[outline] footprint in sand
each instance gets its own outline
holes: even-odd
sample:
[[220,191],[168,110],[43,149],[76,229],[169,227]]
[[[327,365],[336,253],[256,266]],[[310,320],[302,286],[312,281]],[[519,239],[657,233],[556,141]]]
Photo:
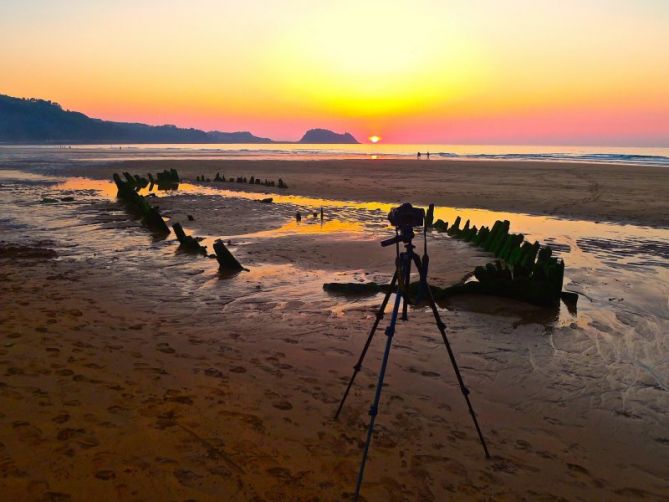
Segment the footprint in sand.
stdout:
[[246,368],[241,366],[237,366],[230,369],[230,371],[234,373],[246,373]]
[[171,347],[168,343],[164,342],[157,344],[157,350],[162,352],[165,353],[171,354],[176,352],[176,350]]
[[102,480],[111,480],[116,478],[115,472],[111,470],[100,470],[95,473],[95,477]]
[[61,441],[73,441],[84,449],[90,449],[99,446],[99,442],[95,436],[89,433],[84,428],[65,428],[58,432],[57,439]]
[[108,406],[107,411],[112,414],[119,414],[129,410],[128,409],[122,406],[118,405],[113,405],[109,407]]
[[570,471],[575,472],[579,474],[586,475],[590,475],[589,471],[585,468],[577,464],[569,463],[567,463],[567,466]]
[[656,495],[642,489],[627,487],[621,489],[615,490],[615,494],[625,497],[637,499],[648,498],[655,498]]
[[181,390],[175,389],[168,389],[165,394],[164,399],[167,401],[176,402],[182,404],[192,405],[193,401],[191,397],[187,395],[182,394]]
[[192,487],[196,485],[200,479],[204,477],[194,472],[184,469],[176,469],[174,472],[174,476],[179,482],[181,484],[188,487]]
[[293,482],[294,478],[290,470],[282,467],[274,467],[266,470],[267,473],[274,477],[288,482]]
[[221,371],[214,368],[208,368],[204,370],[204,374],[209,377],[216,378],[224,378],[224,374]]
[[44,500],[50,502],[69,502],[71,499],[71,495],[59,492],[45,492],[40,500]]
[[162,430],[168,428],[173,427],[177,425],[176,420],[176,416],[173,410],[168,411],[158,415],[156,422],[154,426],[157,429]]
[[595,478],[591,474],[586,468],[580,465],[571,463],[566,463],[567,467],[572,474],[578,477],[584,478],[595,486],[599,488],[603,487],[605,483],[601,480]]
[[20,441],[26,443],[30,445],[37,445],[43,443],[44,441],[42,434],[42,431],[38,428],[30,424],[29,422],[17,421],[12,424],[13,428],[16,432]]

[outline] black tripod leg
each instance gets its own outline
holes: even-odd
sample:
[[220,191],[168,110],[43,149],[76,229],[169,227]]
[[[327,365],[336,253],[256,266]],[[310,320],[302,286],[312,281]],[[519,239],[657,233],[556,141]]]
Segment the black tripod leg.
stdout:
[[441,334],[442,338],[447,350],[462,393],[466,401],[470,414],[472,418],[482,446],[483,447],[486,458],[491,458],[488,449],[469,398],[469,390],[465,385],[453,352],[447,337],[445,329],[446,327],[440,316],[429,285],[423,269],[420,265],[419,260],[416,263],[421,275],[421,281],[424,283],[428,301],[434,316],[438,328]]
[[340,402],[339,406],[335,415],[335,419],[337,419],[342,409],[354,381],[358,373],[362,369],[362,364],[370,345],[379,323],[384,316],[385,310],[390,297],[396,285],[398,278],[398,272],[396,271],[390,283],[389,288],[376,314],[376,319],[372,327],[360,356],[354,368],[354,371],[350,379],[345,392]]
[[408,320],[408,306],[406,296],[403,300],[402,315],[401,320],[404,321]]
[[369,449],[373,434],[375,421],[378,411],[384,379],[397,320],[402,295],[399,290],[396,293],[396,297],[390,323],[386,330],[387,340],[377,384],[375,394],[374,400],[369,412],[370,418],[363,454],[356,484],[355,494],[353,500],[357,502],[362,484]]
[[410,281],[410,274],[411,260],[409,260],[406,267],[406,272],[405,270],[403,280],[404,286],[404,290],[406,293],[403,297],[402,315],[401,320],[404,321],[408,320],[408,301]]

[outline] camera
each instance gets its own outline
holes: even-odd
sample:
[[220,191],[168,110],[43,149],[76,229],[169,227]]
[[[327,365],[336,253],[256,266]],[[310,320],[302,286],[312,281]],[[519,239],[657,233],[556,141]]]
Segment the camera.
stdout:
[[388,214],[388,219],[393,226],[403,228],[423,226],[425,215],[425,210],[421,208],[415,208],[409,203],[405,203],[400,206],[392,209]]

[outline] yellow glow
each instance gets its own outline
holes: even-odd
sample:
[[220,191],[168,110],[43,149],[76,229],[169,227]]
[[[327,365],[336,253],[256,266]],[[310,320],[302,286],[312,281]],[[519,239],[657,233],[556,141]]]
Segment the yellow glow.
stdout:
[[368,138],[371,143],[377,143],[382,139],[380,136],[374,135]]
[[494,139],[511,128],[517,142],[542,130],[549,136],[577,137],[572,129],[578,118],[556,119],[554,111],[575,110],[593,122],[582,134],[618,128],[628,134],[666,136],[669,111],[669,40],[669,3],[661,0],[603,2],[599,0],[533,3],[525,0],[461,2],[438,0],[339,0],[335,2],[312,2],[305,0],[251,0],[243,2],[212,0],[119,0],[103,2],[31,0],[0,1],[0,92],[16,96],[52,99],[68,108],[106,119],[178,124],[206,129],[245,130],[277,139],[296,140],[310,127],[323,127],[365,138],[373,131],[384,131],[384,143],[412,140]]

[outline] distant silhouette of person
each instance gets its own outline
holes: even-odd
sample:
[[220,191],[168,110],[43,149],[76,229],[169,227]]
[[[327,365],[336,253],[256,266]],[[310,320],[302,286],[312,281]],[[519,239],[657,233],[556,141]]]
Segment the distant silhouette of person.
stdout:
[[421,154],[419,151],[417,154],[417,160],[420,160],[421,158]]
[[428,151],[426,155],[427,156],[427,160],[431,159],[430,158],[430,152]]

